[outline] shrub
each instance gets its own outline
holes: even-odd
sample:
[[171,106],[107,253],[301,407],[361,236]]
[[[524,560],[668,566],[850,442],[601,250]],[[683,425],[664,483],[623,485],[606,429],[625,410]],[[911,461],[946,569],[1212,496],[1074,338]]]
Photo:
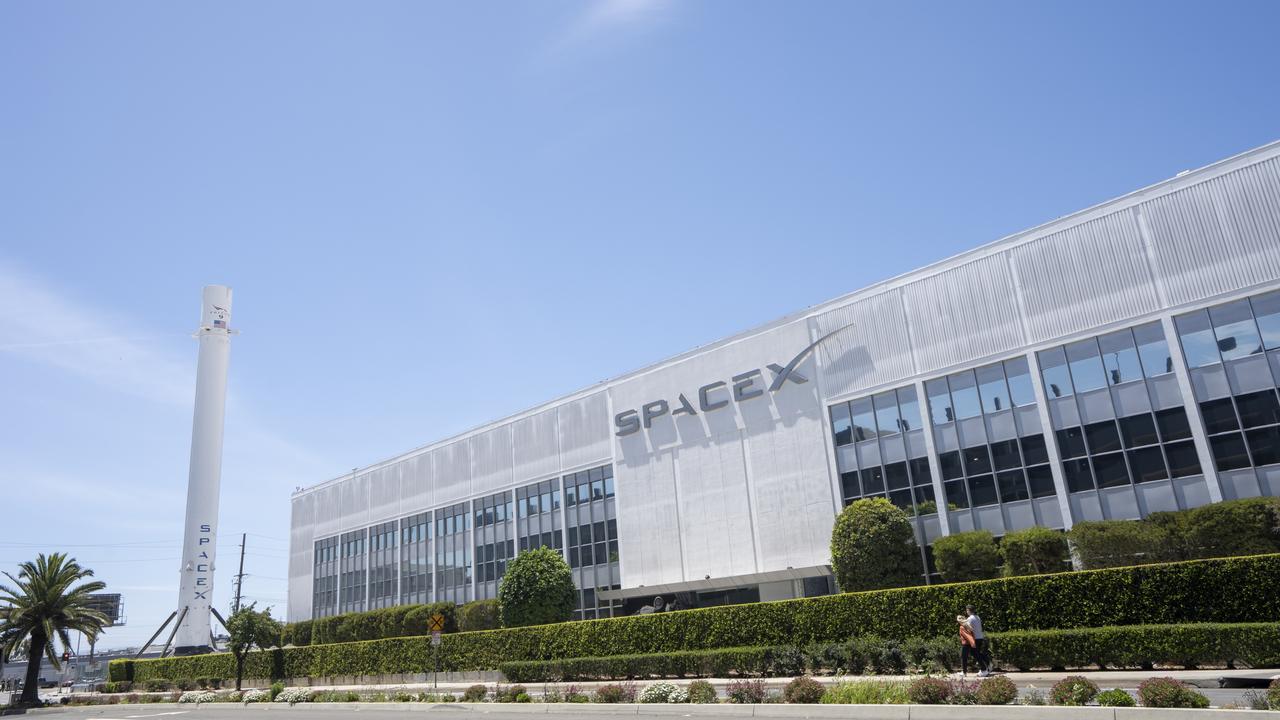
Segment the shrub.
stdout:
[[1267,689],[1266,696],[1268,702],[1272,709],[1280,709],[1280,677],[1270,682]]
[[952,685],[945,680],[933,677],[921,677],[911,682],[907,689],[907,694],[913,704],[930,705],[944,704],[952,695]]
[[804,673],[809,662],[810,658],[802,649],[792,646],[774,649],[767,654],[766,659],[767,666],[764,670],[766,674],[777,676],[797,676]]
[[[841,642],[854,635],[874,633],[891,638],[954,636],[955,609],[970,603],[984,608],[984,625],[1005,631],[1176,623],[1272,621],[1280,615],[1280,554],[1001,579],[688,610],[681,612],[479,632],[446,634],[438,651],[442,671],[494,670],[504,661],[662,653],[722,648]],[[428,636],[335,645],[319,645],[248,653],[245,676],[252,678],[304,677],[419,672],[434,653]],[[235,670],[232,656],[222,653],[148,660],[114,660],[110,665],[110,680],[139,682],[162,677],[230,677]]]
[[1202,694],[1171,678],[1149,678],[1140,684],[1137,691],[1138,698],[1143,706],[1159,708],[1206,708],[1209,704],[1208,698]]
[[523,694],[527,695],[527,690],[525,686],[521,684],[514,684],[505,686],[499,686],[495,689],[494,696],[494,701],[501,703],[510,703],[519,702],[518,697]]
[[918,573],[919,557],[911,522],[906,513],[883,498],[860,499],[845,507],[836,520],[831,537],[831,551],[832,565],[840,588],[845,592],[899,587],[921,583]]
[[169,690],[174,684],[170,681],[163,678],[149,679],[143,683],[144,690],[148,692],[160,692]]
[[986,678],[980,682],[976,691],[977,703],[983,705],[1005,705],[1013,703],[1018,698],[1018,690],[1015,684],[1008,678],[1004,676],[996,676]]
[[690,702],[690,698],[688,690],[684,688],[676,687],[669,695],[667,699],[667,703],[677,704],[688,703]]
[[1055,705],[1074,706],[1082,706],[1087,704],[1095,698],[1099,691],[1097,685],[1087,678],[1080,676],[1068,676],[1057,682],[1052,688],[1049,695],[1050,702]]
[[828,688],[821,701],[824,704],[910,704],[910,698],[907,692],[908,683],[897,681],[855,681],[835,685]]
[[783,696],[785,702],[799,704],[811,704],[818,703],[825,692],[825,687],[819,682],[810,676],[801,676],[793,679],[784,687]]
[[689,684],[687,689],[688,695],[688,700],[690,703],[701,704],[716,703],[718,699],[716,690],[710,683],[702,680],[697,680]]
[[726,687],[726,695],[730,703],[740,704],[760,704],[766,700],[766,690],[762,680],[734,680]]
[[440,603],[404,605],[361,612],[348,613],[311,620],[305,628],[299,623],[282,631],[282,643],[286,635],[294,645],[300,646],[384,639],[396,637],[427,635],[429,618],[437,612],[446,617],[445,632],[452,633],[458,630],[456,619],[456,606],[452,603]]
[[271,700],[271,693],[266,690],[255,689],[244,692],[242,699],[243,703],[247,704],[251,703],[268,702]]
[[508,563],[505,575],[497,590],[502,624],[507,628],[564,622],[570,619],[576,606],[577,594],[571,570],[560,553],[550,548],[540,548],[519,554]]
[[272,683],[269,689],[269,695],[271,700],[274,701],[279,694],[284,691],[285,687],[282,682],[277,681]]
[[488,695],[488,688],[482,684],[476,684],[469,687],[463,692],[462,701],[467,702],[484,702]]
[[1109,689],[1099,693],[1096,698],[1098,705],[1108,707],[1134,707],[1136,703],[1133,697],[1126,691],[1122,689]]
[[1012,531],[1004,535],[999,547],[1003,562],[1003,575],[1008,576],[1034,575],[1066,571],[1071,569],[1069,548],[1064,533],[1039,526],[1034,526],[1023,530]]
[[1200,558],[1253,555],[1280,551],[1280,498],[1260,497],[1214,503],[1185,511],[1186,519],[1182,527],[1184,534],[1181,544],[1187,557]]
[[970,682],[963,679],[956,679],[949,682],[951,695],[948,700],[948,704],[955,705],[975,705],[979,704],[978,696],[979,684],[975,682]]
[[459,631],[465,632],[469,631],[490,630],[501,627],[501,621],[498,601],[494,599],[485,599],[466,603],[457,609],[457,623]]
[[938,538],[933,544],[933,552],[938,571],[947,582],[959,582],[994,578],[998,576],[1001,558],[992,533],[984,529],[970,532],[962,532]]
[[1018,631],[990,634],[995,653],[1002,663],[1026,671],[1034,668],[1055,667],[1073,668],[1093,666],[1101,668],[1148,667],[1154,664],[1193,667],[1241,662],[1253,667],[1280,664],[1280,623],[1202,623],[1177,625],[1145,625],[1037,631]]
[[179,703],[204,703],[217,702],[219,698],[216,693],[207,691],[187,691],[182,693],[178,700]]
[[647,686],[639,695],[638,699],[640,703],[667,703],[672,693],[677,689],[674,684],[663,682],[658,682]]
[[1113,520],[1077,523],[1068,534],[1085,568],[1090,569],[1108,568],[1161,562],[1177,559],[1167,533],[1159,526],[1140,520]]
[[281,631],[281,642],[282,646],[292,645],[297,646],[305,646],[311,644],[312,636],[312,620],[304,620],[297,622],[284,624]]
[[594,694],[594,702],[611,704],[636,702],[636,688],[634,684],[630,683],[621,683],[619,684],[610,684],[598,687]]
[[292,706],[292,705],[303,702],[310,702],[312,695],[312,691],[305,688],[289,688],[281,691],[274,696],[273,702],[287,703]]

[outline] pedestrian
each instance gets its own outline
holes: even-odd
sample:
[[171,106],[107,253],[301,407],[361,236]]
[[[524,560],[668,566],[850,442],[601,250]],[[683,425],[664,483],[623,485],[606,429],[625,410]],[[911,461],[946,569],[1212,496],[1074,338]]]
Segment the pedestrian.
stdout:
[[968,670],[969,661],[971,657],[975,657],[975,664],[977,664],[975,655],[976,643],[975,637],[966,622],[966,615],[960,614],[955,617],[958,624],[961,647],[961,652],[962,678],[966,678]]
[[986,677],[990,675],[991,657],[989,649],[989,642],[983,630],[982,621],[971,605],[966,605],[965,610],[965,617],[962,624],[970,630],[974,639],[974,656],[979,669],[978,677]]

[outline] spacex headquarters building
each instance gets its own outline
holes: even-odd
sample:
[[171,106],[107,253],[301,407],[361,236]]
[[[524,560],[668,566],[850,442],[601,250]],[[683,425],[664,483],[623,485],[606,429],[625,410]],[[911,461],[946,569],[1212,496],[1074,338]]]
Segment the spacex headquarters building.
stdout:
[[1084,520],[1132,518],[1242,497],[1280,493],[1280,145],[1276,142],[864,289],[296,493],[292,498],[288,617],[297,620],[408,603],[494,598],[507,561],[526,549],[548,546],[564,553],[579,586],[579,619],[628,614],[659,595],[688,607],[832,593],[828,537],[838,510],[855,499],[883,495],[915,518],[922,581],[935,582],[929,545],[939,536],[980,528],[996,534],[1035,525],[1064,529]]

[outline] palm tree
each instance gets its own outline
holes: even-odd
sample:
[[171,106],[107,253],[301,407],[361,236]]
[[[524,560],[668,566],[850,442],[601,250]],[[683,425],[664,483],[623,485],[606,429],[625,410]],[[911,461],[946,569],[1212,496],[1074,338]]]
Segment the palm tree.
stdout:
[[60,667],[53,640],[60,639],[64,649],[70,647],[69,631],[77,631],[92,641],[109,622],[108,617],[90,606],[90,595],[105,589],[105,582],[91,581],[72,587],[77,583],[93,575],[93,571],[82,567],[73,559],[61,553],[54,553],[47,557],[41,553],[35,561],[22,563],[16,577],[7,572],[3,573],[14,587],[0,584],[0,654],[7,658],[28,638],[27,669],[20,704],[39,704],[38,677],[42,656],[47,657],[56,670]]

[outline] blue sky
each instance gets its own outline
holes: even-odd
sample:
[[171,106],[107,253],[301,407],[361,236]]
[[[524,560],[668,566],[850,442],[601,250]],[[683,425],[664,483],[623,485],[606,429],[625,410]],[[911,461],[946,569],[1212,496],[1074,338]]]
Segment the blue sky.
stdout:
[[234,286],[237,336],[232,347],[217,598],[226,607],[239,532],[251,532],[246,594],[284,608],[289,492],[662,358],[1280,137],[1276,2],[1180,3],[866,3],[615,0],[591,3],[549,1],[517,3],[125,3],[9,2],[0,5],[0,570],[42,551],[69,549],[126,598],[129,625],[109,631],[105,647],[140,643],[174,605],[190,432],[200,286],[214,282]]

